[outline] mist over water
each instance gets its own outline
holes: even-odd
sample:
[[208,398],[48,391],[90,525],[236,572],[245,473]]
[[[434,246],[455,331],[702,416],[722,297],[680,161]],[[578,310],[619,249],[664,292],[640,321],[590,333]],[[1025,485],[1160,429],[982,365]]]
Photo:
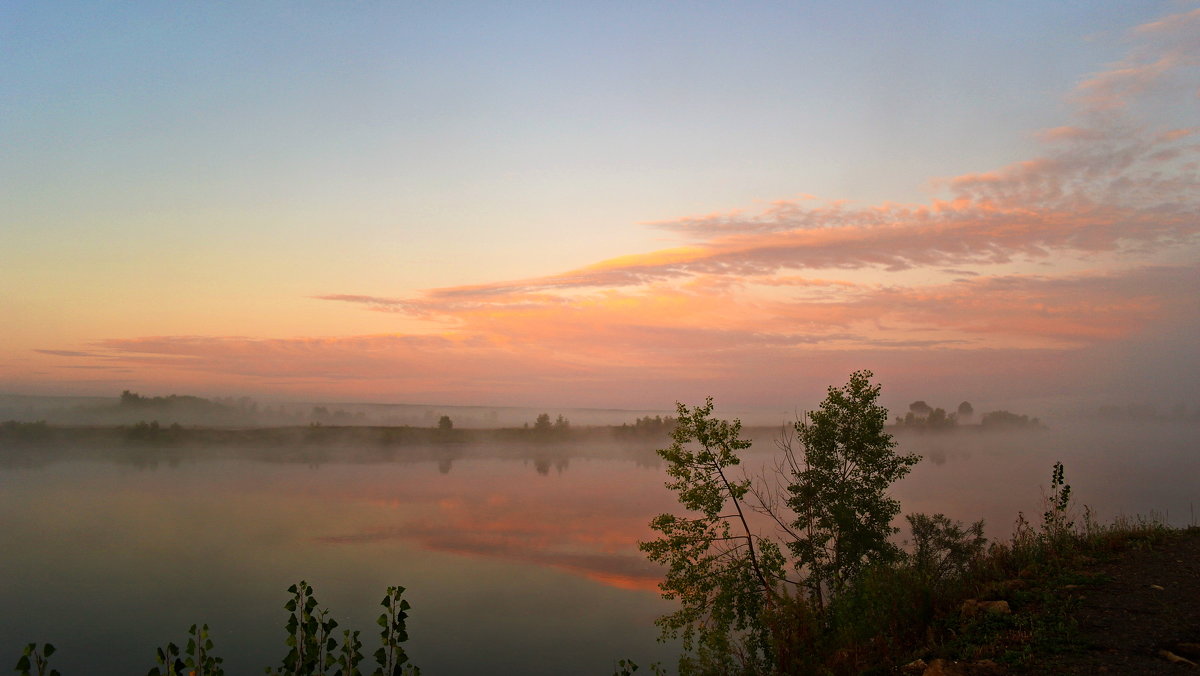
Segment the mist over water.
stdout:
[[[183,641],[189,624],[207,622],[231,673],[251,673],[283,657],[285,587],[304,578],[342,626],[362,629],[369,648],[378,602],[388,584],[406,585],[411,604],[409,653],[427,673],[605,673],[619,657],[673,665],[676,646],[656,644],[653,620],[672,607],[655,592],[658,573],[636,549],[636,541],[652,537],[647,523],[657,513],[678,510],[653,449],[668,441],[657,437],[638,440],[397,447],[388,459],[374,446],[348,444],[298,449],[206,447],[5,449],[0,466],[0,538],[7,544],[0,560],[0,604],[9,609],[0,620],[0,650],[15,655],[26,641],[49,641],[60,647],[54,665],[65,673],[127,674],[150,668],[155,646]],[[1088,504],[1104,522],[1119,515],[1160,514],[1175,526],[1193,522],[1200,463],[1194,422],[1136,424],[1052,421],[1050,429],[984,433],[969,427],[946,432],[897,432],[900,449],[925,458],[892,490],[906,512],[941,513],[962,521],[986,520],[989,538],[1007,539],[1019,510],[1036,525],[1052,464],[1062,460],[1076,505]],[[752,473],[772,462],[777,431],[757,428],[744,466]]]

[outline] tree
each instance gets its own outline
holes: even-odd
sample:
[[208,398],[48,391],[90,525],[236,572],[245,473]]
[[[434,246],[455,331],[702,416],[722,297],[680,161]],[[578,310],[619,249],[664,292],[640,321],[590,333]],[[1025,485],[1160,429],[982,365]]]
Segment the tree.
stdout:
[[[679,404],[670,448],[658,451],[672,480],[666,483],[689,514],[660,514],[650,524],[662,536],[639,545],[649,558],[668,567],[661,589],[665,598],[679,600],[679,610],[657,620],[665,638],[682,638],[685,655],[680,661],[680,673],[808,673],[803,636],[814,636],[833,614],[826,603],[856,583],[867,566],[895,560],[901,552],[888,538],[898,531],[890,525],[900,506],[886,494],[891,484],[907,473],[920,456],[896,454],[894,440],[883,430],[889,413],[877,403],[881,387],[870,382],[870,371],[857,371],[842,388],[830,387],[824,403],[793,426],[800,452],[793,452],[791,438],[781,442],[785,454],[774,485],[764,476],[758,483],[730,474],[751,442],[740,438],[741,424],[712,418],[712,398],[696,409]],[[762,536],[752,528],[748,506],[768,517],[780,528],[777,539]],[[789,566],[800,573],[799,580],[784,577]]]
[[802,455],[800,463],[791,460],[793,482],[788,487],[788,505],[797,516],[792,526],[796,538],[787,545],[808,571],[807,585],[818,607],[824,606],[826,592],[837,596],[869,564],[894,560],[901,552],[888,538],[898,531],[890,524],[901,508],[886,492],[890,485],[908,473],[921,457],[914,455],[897,455],[892,437],[884,429],[889,412],[877,403],[881,387],[870,383],[871,371],[854,371],[848,383],[840,388],[831,387],[819,410],[806,413],[806,419],[794,424]]
[[547,413],[542,413],[537,416],[534,426],[534,429],[538,431],[548,431],[551,429],[552,425],[550,417]]
[[442,415],[439,420],[438,425],[438,429],[441,431],[449,431],[453,429],[453,422],[451,418],[447,415]]
[[940,407],[934,409],[925,420],[925,426],[931,429],[936,429],[952,427],[956,424],[956,418],[954,414],[947,415],[946,411]]
[[974,416],[974,407],[967,401],[963,401],[958,405],[957,412],[959,420],[968,421]]
[[911,403],[909,406],[910,411],[916,416],[920,418],[923,418],[927,416],[933,411],[932,407],[923,400],[919,400]]
[[[680,609],[657,620],[665,637],[682,639],[685,652],[696,652],[704,668],[725,672],[731,670],[735,653],[751,663],[770,664],[769,636],[761,620],[767,605],[779,598],[774,586],[783,576],[784,558],[777,544],[753,534],[748,524],[743,500],[749,490],[749,480],[732,480],[728,469],[741,463],[737,453],[751,445],[740,437],[741,421],[730,422],[711,418],[713,403],[710,397],[703,406],[690,409],[680,403],[671,446],[657,452],[667,463],[667,474],[674,479],[665,485],[677,493],[679,502],[691,513],[688,517],[662,513],[651,522],[651,527],[662,534],[658,539],[638,544],[650,559],[667,567],[666,577],[660,585],[664,598],[680,600]],[[693,665],[686,656],[680,662],[681,673]]]

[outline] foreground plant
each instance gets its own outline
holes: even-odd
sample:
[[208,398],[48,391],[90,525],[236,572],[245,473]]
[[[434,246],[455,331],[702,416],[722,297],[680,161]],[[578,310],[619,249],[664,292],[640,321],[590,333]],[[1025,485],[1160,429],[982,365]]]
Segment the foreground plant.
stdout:
[[[291,614],[286,625],[288,652],[279,671],[265,670],[271,676],[364,676],[359,666],[364,660],[359,631],[344,630],[341,644],[332,636],[339,623],[328,617],[328,610],[320,608],[312,587],[303,580],[287,588],[292,597],[284,606]],[[402,597],[405,588],[398,586],[388,587],[381,604],[387,609],[376,621],[382,628],[380,634],[381,646],[374,654],[380,666],[372,672],[372,676],[419,675],[420,669],[408,663],[408,657],[401,645],[409,639],[406,628],[407,611],[412,607]]]
[[399,586],[387,587],[387,592],[380,604],[386,609],[376,621],[382,628],[380,635],[382,646],[375,652],[375,657],[380,666],[375,673],[380,676],[399,676],[403,674],[420,674],[420,669],[408,664],[408,656],[400,644],[408,640],[406,626],[407,612],[412,606],[401,597],[406,588]]
[[[344,630],[341,645],[331,634],[338,625],[319,604],[310,585],[303,580],[287,588],[292,597],[284,606],[291,614],[286,625],[288,651],[279,670],[267,667],[264,672],[269,676],[365,676],[358,666],[364,661],[359,631]],[[189,629],[189,637],[184,649],[172,642],[156,649],[155,665],[146,676],[224,676],[223,659],[213,655],[214,644],[207,624],[200,626],[193,624]],[[404,587],[391,586],[380,604],[387,610],[378,618],[382,646],[374,654],[380,666],[370,676],[419,676],[420,669],[411,664],[401,644],[408,640],[406,624],[410,604],[402,598]],[[20,676],[59,676],[59,671],[47,668],[48,658],[57,651],[52,644],[29,643],[14,667]]]
[[15,667],[20,676],[31,676],[35,674],[39,676],[60,676],[59,671],[52,669],[48,670],[48,659],[57,649],[50,643],[43,644],[39,652],[37,643],[31,643],[26,645],[20,658]]
[[294,596],[284,606],[290,613],[286,628],[288,632],[286,643],[290,649],[283,661],[281,673],[296,676],[316,674],[323,674],[335,661],[332,653],[337,647],[337,641],[329,636],[338,623],[332,619],[327,619],[328,610],[319,608],[311,586],[303,580],[291,586],[287,590]]
[[222,665],[223,659],[212,655],[213,644],[207,623],[198,629],[194,623],[189,629],[189,639],[182,653],[177,645],[172,642],[156,650],[156,659],[157,665],[148,672],[147,676],[225,676]]

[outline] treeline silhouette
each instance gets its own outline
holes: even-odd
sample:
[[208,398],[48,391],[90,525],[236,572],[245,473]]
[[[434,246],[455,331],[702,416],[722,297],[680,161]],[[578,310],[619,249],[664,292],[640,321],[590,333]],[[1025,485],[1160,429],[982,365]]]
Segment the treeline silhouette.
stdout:
[[1028,429],[1041,429],[1045,427],[1038,418],[1002,410],[992,411],[984,414],[977,423],[973,423],[975,411],[974,406],[967,401],[961,402],[955,411],[947,413],[945,409],[931,406],[922,399],[910,404],[908,412],[902,417],[896,416],[894,420],[897,428],[921,431],[938,431],[949,430],[968,425],[983,430]]

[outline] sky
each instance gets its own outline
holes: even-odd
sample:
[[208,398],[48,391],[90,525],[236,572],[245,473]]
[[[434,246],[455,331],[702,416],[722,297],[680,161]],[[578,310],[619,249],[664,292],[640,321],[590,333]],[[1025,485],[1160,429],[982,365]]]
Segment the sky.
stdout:
[[123,390],[300,400],[662,409],[708,397],[741,410],[807,407],[856,369],[871,369],[892,406],[921,398],[951,408],[960,400],[1010,405],[1188,404],[1200,398],[1200,2],[854,2],[848,3],[484,2],[34,3],[0,0],[0,393],[114,395]]

